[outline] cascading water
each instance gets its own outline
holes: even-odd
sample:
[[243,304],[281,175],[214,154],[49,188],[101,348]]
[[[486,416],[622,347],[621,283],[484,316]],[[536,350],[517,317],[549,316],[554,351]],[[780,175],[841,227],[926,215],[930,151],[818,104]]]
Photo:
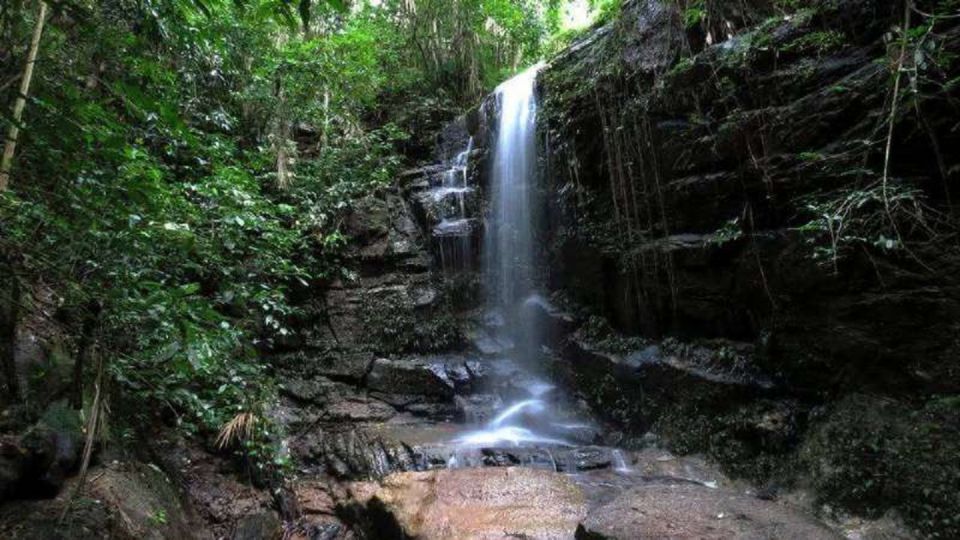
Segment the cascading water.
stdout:
[[[549,380],[542,365],[547,358],[540,349],[544,341],[537,323],[538,318],[554,310],[548,301],[537,293],[538,259],[535,238],[539,202],[536,195],[537,155],[536,132],[537,108],[535,86],[539,65],[499,85],[495,93],[499,114],[493,140],[482,258],[487,305],[486,330],[491,342],[505,344],[502,358],[489,359],[493,394],[483,398],[457,397],[465,404],[494,404],[482,414],[465,416],[485,423],[456,437],[453,451],[446,461],[448,468],[485,464],[499,450],[510,447],[512,461],[566,471],[577,470],[578,464],[570,461],[571,449],[579,444],[596,444],[594,428]],[[626,453],[610,448],[608,465],[621,474],[631,473]],[[468,189],[466,182],[455,182],[461,163],[458,159],[441,188],[445,197],[452,191]]]
[[468,186],[469,166],[469,157],[473,149],[473,138],[470,138],[466,149],[454,158],[449,169],[442,174],[442,183],[430,191],[433,202],[441,208],[442,219],[435,227],[433,233],[439,244],[441,267],[446,271],[458,271],[470,267],[472,250],[471,241],[473,223],[467,216],[467,198],[474,190]]
[[[535,93],[536,77],[540,66],[536,66],[500,85],[495,92],[499,113],[489,186],[489,207],[483,251],[485,282],[490,319],[500,321],[500,341],[516,344],[513,356],[517,366],[528,374],[537,373],[536,361],[540,340],[532,311],[525,308],[526,300],[534,295],[537,259],[535,246],[534,227],[537,207],[535,193],[536,165],[536,121],[537,105]],[[524,394],[516,402],[507,404],[483,429],[466,434],[458,439],[458,443],[469,446],[504,444],[566,444],[556,426],[564,425],[555,418],[547,399],[554,386],[533,375],[529,375],[520,385]]]
[[484,249],[487,293],[492,306],[508,313],[518,302],[532,292],[535,259],[533,221],[534,211],[532,191],[536,169],[536,143],[535,139],[537,106],[534,88],[539,65],[499,85],[496,91],[500,114],[497,129],[490,183],[490,214],[488,218]]

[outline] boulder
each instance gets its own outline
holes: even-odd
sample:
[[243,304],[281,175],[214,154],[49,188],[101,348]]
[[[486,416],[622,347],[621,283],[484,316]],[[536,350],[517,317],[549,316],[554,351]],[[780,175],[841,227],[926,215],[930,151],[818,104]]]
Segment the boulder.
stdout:
[[400,473],[385,478],[375,489],[362,490],[350,504],[356,518],[362,522],[373,538],[418,538],[426,540],[472,538],[507,538],[567,539],[572,537],[578,523],[587,513],[586,501],[581,491],[567,476],[548,471],[524,468],[483,468]]
[[20,446],[16,437],[10,436],[2,436],[0,439],[0,500],[3,500],[14,493],[17,483],[19,482],[24,470],[27,459],[27,454]]
[[733,491],[692,484],[653,483],[632,488],[590,512],[577,529],[575,538],[584,540],[685,538],[716,539],[742,538],[790,540],[836,539],[841,537],[812,517],[782,505],[743,495]]
[[367,387],[372,390],[387,393],[414,394],[432,396],[440,398],[452,398],[454,389],[453,382],[449,379],[443,366],[411,359],[403,360],[381,359],[376,359],[367,380]]
[[278,540],[284,536],[284,532],[279,519],[274,512],[261,512],[255,514],[244,516],[236,525],[231,540]]
[[156,467],[136,462],[114,463],[106,467],[91,469],[80,497],[73,497],[77,479],[72,478],[56,498],[48,499],[12,501],[0,506],[0,538],[13,538],[25,540],[43,540],[64,538],[86,540],[109,538],[153,540],[207,538],[207,532],[192,526],[188,510],[182,503],[178,492],[168,478]]
[[7,497],[51,497],[57,494],[65,481],[77,468],[83,444],[82,427],[79,413],[69,408],[65,402],[54,402],[46,411],[41,419],[20,437],[6,436],[0,439],[0,499]]

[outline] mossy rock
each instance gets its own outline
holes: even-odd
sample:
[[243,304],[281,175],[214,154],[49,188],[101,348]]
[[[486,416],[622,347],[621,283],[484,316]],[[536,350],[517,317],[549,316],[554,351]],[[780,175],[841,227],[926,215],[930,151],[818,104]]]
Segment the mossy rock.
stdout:
[[800,454],[818,495],[825,501],[835,502],[850,510],[872,517],[878,517],[890,509],[896,509],[927,538],[960,538],[960,462],[960,402],[956,397],[935,399],[921,405],[864,395],[850,395],[834,405],[824,418],[815,425]]

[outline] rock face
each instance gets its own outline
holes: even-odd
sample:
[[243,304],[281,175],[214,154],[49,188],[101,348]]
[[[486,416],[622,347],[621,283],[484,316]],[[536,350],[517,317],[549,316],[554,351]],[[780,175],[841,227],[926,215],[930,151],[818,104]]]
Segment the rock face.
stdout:
[[[942,390],[946,380],[957,381],[956,328],[950,323],[960,311],[960,290],[955,282],[956,246],[950,243],[941,254],[927,253],[917,237],[917,256],[939,271],[925,273],[909,255],[870,247],[886,229],[851,230],[840,241],[835,266],[816,214],[860,189],[861,214],[844,215],[851,228],[877,210],[868,178],[879,178],[883,144],[868,144],[888,93],[889,70],[882,64],[884,34],[902,15],[886,1],[852,1],[814,2],[803,12],[787,18],[778,17],[771,1],[750,2],[751,11],[734,15],[712,6],[707,21],[728,20],[732,26],[706,48],[686,38],[680,14],[671,2],[627,1],[620,21],[592,42],[556,58],[541,75],[545,125],[550,140],[549,191],[555,193],[551,231],[557,281],[581,302],[592,306],[623,331],[752,340],[768,332],[774,353],[769,365],[797,386],[827,388],[864,382],[857,374],[869,370],[871,385],[903,385]],[[929,138],[913,119],[903,119],[892,143],[900,157],[891,161],[896,190],[919,188],[931,206],[949,199]],[[934,136],[960,144],[944,122],[928,125]],[[957,31],[951,28],[943,43],[956,43]],[[932,115],[940,105],[933,99],[925,105]],[[924,327],[923,343],[911,338]]]
[[[543,235],[552,264],[548,281],[587,314],[609,321],[615,330],[568,343],[559,353],[563,377],[598,411],[635,438],[652,429],[678,452],[705,452],[738,474],[776,482],[816,475],[820,496],[874,516],[894,506],[927,535],[958,536],[957,525],[942,519],[950,505],[932,487],[914,499],[876,488],[878,479],[836,482],[835,471],[897,469],[898,442],[878,442],[871,454],[883,465],[852,464],[832,450],[800,460],[814,469],[796,467],[801,446],[806,457],[825,448],[805,443],[827,431],[839,438],[859,441],[867,438],[838,404],[854,393],[886,396],[890,406],[877,408],[876,424],[899,433],[899,415],[937,419],[918,435],[924,448],[950,446],[960,413],[940,407],[940,396],[960,393],[958,245],[940,233],[954,229],[960,155],[944,156],[936,147],[960,147],[960,134],[952,128],[959,111],[936,86],[956,65],[930,57],[944,72],[929,77],[929,98],[920,98],[919,114],[891,116],[889,104],[898,56],[885,39],[889,29],[903,24],[901,6],[877,0],[814,1],[785,17],[782,1],[706,2],[704,18],[691,21],[687,3],[635,0],[624,2],[620,18],[552,60],[540,74],[543,188],[551,202]],[[952,477],[960,472],[930,451],[918,467]],[[953,51],[960,42],[960,25],[945,23],[937,44]],[[620,334],[646,337],[623,343],[599,343]],[[871,494],[869,512],[856,502],[864,489]],[[891,210],[890,200],[901,197],[905,205]],[[888,132],[892,154],[884,159]],[[679,355],[674,345],[692,343]]]

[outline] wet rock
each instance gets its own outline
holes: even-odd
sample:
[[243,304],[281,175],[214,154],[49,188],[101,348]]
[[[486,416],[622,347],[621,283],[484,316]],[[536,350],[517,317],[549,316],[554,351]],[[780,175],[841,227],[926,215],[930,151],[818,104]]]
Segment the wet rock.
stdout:
[[490,420],[494,415],[496,411],[503,407],[503,403],[499,395],[491,394],[472,394],[465,396],[456,395],[455,400],[458,419],[468,424],[483,424]]
[[279,519],[274,512],[263,512],[243,517],[236,526],[231,538],[234,540],[277,540],[283,536],[283,529]]
[[328,540],[351,539],[355,538],[341,523],[327,519],[315,520],[307,518],[302,518],[295,523],[289,529],[289,536],[285,537],[291,540]]
[[467,454],[463,454],[468,465],[472,463],[489,467],[502,467],[521,466],[529,468],[543,469],[554,472],[562,470],[561,462],[562,458],[558,456],[559,452],[545,448],[531,447],[486,447],[479,450],[479,459],[473,459]]
[[367,387],[372,390],[387,393],[397,393],[423,395],[440,398],[453,399],[454,385],[449,377],[443,364],[415,359],[395,360],[381,358],[376,360],[366,382]]
[[324,412],[324,419],[330,421],[365,422],[386,421],[395,415],[396,411],[388,404],[373,399],[352,398],[327,405]]
[[599,447],[584,447],[575,449],[566,455],[565,464],[572,471],[581,471],[605,468],[609,468],[612,463],[611,450]]
[[391,403],[402,400],[402,396],[423,396],[435,401],[451,401],[455,392],[468,393],[480,387],[486,375],[486,371],[482,363],[460,356],[432,356],[401,359],[377,359],[366,381],[366,385],[371,391],[396,396],[385,400]]
[[359,351],[317,350],[302,350],[296,352],[277,355],[270,358],[272,364],[283,371],[293,374],[310,374],[348,382],[358,382],[366,375],[372,365],[374,358],[372,353]]
[[455,405],[451,403],[421,402],[411,404],[405,407],[404,410],[419,417],[425,417],[437,421],[448,421],[455,418],[457,409]]
[[318,405],[322,405],[356,393],[351,386],[318,376],[307,379],[298,378],[282,379],[280,385],[280,393],[302,403],[310,403]]
[[386,478],[376,488],[359,493],[350,503],[357,521],[362,523],[372,537],[440,539],[455,538],[499,538],[504,537],[550,539],[566,539],[572,536],[579,522],[586,514],[586,502],[583,495],[567,476],[547,471],[524,468],[487,468],[432,471],[396,474]]
[[293,493],[297,503],[297,508],[301,513],[309,515],[320,514],[334,516],[336,503],[327,485],[318,481],[299,481],[293,487]]
[[742,495],[732,491],[688,484],[649,484],[632,488],[612,501],[593,510],[577,529],[576,538],[585,540],[659,538],[687,538],[718,539],[739,538],[792,539],[836,539],[841,537],[810,516],[782,505]]
[[412,449],[401,442],[381,437],[358,429],[338,433],[331,433],[322,439],[322,457],[329,472],[339,479],[359,479],[380,478],[397,471],[409,471],[418,469],[418,462]]

